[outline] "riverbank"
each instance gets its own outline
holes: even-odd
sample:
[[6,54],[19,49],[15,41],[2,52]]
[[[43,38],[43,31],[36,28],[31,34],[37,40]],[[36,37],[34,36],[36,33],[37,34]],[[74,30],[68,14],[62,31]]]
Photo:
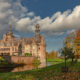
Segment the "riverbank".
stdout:
[[29,71],[17,72],[11,73],[13,72],[4,73],[0,73],[0,80],[65,80],[67,77],[67,80],[76,80],[80,79],[80,75],[79,77],[80,73],[80,61],[78,61],[77,64],[76,62],[74,66],[72,66],[69,60],[67,63],[67,65],[69,68],[69,72],[67,73],[62,73],[61,71],[61,67],[64,66],[64,63],[61,63],[46,67],[41,69],[37,69]]
[[22,66],[20,67],[22,67],[26,64],[21,63],[23,64],[10,63],[6,61],[2,62],[0,62],[0,72],[2,73],[6,72],[4,73],[9,72],[10,72],[15,68]]
[[12,68],[25,65],[24,63],[17,64],[15,63],[11,63],[7,61],[3,61],[5,62],[0,62],[0,69],[3,68],[11,68],[14,67]]

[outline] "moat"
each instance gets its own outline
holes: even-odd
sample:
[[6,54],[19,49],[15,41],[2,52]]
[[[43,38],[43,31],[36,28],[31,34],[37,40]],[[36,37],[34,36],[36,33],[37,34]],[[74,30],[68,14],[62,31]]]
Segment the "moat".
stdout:
[[3,68],[1,69],[0,67],[0,71],[1,73],[10,72],[15,72],[24,71],[36,69],[42,68],[48,66],[52,65],[50,63],[44,64],[45,63],[38,65],[26,65],[15,67],[14,68],[10,67]]

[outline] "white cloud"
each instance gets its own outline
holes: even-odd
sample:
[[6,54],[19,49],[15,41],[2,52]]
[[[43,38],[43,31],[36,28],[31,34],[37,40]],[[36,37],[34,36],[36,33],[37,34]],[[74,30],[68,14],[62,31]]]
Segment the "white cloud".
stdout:
[[30,12],[26,15],[30,16],[34,16],[34,13],[32,12]]
[[[63,32],[64,34],[64,32],[69,30],[69,31],[74,29],[78,29],[80,26],[80,6],[76,6],[72,11],[70,10],[64,11],[63,13],[59,12],[57,12],[51,17],[47,17],[43,19],[42,19],[39,17],[37,16],[36,18],[39,20],[35,20],[35,16],[33,19],[28,18],[28,17],[24,19],[22,18],[16,23],[18,24],[17,27],[18,25],[17,30],[19,30],[22,31],[20,30],[24,31],[28,30],[29,31],[33,30],[35,28],[32,26],[36,26],[34,25],[38,23],[40,24],[40,29],[45,32],[46,32],[46,34],[54,35],[58,34],[56,35],[62,35]],[[26,28],[27,27],[29,28]]]
[[9,23],[12,24],[14,29],[21,32],[25,32],[26,33],[30,31],[34,31],[35,30],[35,26],[38,22],[40,24],[40,28],[42,32],[43,30],[46,34],[53,35],[62,35],[66,30],[67,32],[74,29],[78,29],[80,26],[80,5],[76,6],[73,10],[67,10],[63,12],[63,13],[59,11],[52,15],[52,17],[47,17],[43,19],[42,20],[40,16],[35,16],[34,12],[28,12],[28,11],[27,7],[23,6],[20,1],[21,0],[17,0],[14,2],[11,0],[0,0],[0,32],[6,31],[8,29]]
[[68,29],[67,34],[76,33],[76,29],[71,29],[73,30],[69,30]]
[[32,11],[31,13],[29,12],[28,11],[27,7],[23,6],[20,1],[21,0],[12,1],[14,0],[0,0],[0,31],[2,34],[7,31],[8,31],[9,24],[12,24],[13,25],[13,29],[16,29],[16,22],[20,20],[22,18],[26,16],[27,16],[28,13],[30,15],[32,12],[34,14]]
[[21,31],[26,33],[27,32],[34,31],[35,29],[35,27],[34,26],[38,23],[36,22],[40,21],[40,16],[36,17],[32,18],[34,19],[30,19],[29,17],[25,18],[21,18],[16,24],[16,30]]

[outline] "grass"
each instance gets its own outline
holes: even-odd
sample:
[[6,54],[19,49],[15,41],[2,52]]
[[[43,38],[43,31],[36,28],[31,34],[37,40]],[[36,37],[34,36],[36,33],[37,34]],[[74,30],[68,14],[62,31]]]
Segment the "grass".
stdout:
[[48,62],[54,65],[57,64],[64,62],[64,59],[58,58],[50,59],[52,58],[47,58],[47,62]]
[[[79,77],[80,73],[79,70],[80,72],[80,62],[78,62],[73,66],[71,66],[70,61],[71,60],[67,61],[67,65],[69,68],[69,72],[67,73],[62,73],[61,71],[61,67],[65,65],[64,64],[63,62],[61,63],[50,66],[40,69],[31,70],[30,72],[30,70],[28,71],[17,72],[11,73],[13,72],[4,73],[0,73],[0,80],[76,80],[80,79],[80,75]],[[57,61],[55,60],[57,59],[53,60],[53,61]]]
[[50,58],[47,58],[47,62],[63,62],[64,60],[60,58],[52,58],[54,59]]

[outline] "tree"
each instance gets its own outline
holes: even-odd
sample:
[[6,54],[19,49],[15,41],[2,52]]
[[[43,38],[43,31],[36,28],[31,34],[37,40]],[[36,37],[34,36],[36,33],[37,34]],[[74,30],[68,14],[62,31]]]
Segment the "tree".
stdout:
[[56,58],[57,56],[57,52],[53,51],[51,51],[48,56],[50,57],[48,58]]
[[55,52],[53,51],[51,51],[49,56],[50,58],[54,58],[55,56]]
[[6,60],[4,58],[0,56],[0,62],[4,62]]
[[73,49],[71,48],[69,48],[65,46],[65,47],[60,50],[61,56],[64,56],[65,60],[65,67],[66,65],[66,60],[70,58],[72,59],[72,64],[73,62],[73,60],[75,56],[74,55]]
[[57,51],[55,52],[56,51],[52,51],[48,53],[47,51],[46,54],[47,58],[57,58],[58,56],[58,52]]

